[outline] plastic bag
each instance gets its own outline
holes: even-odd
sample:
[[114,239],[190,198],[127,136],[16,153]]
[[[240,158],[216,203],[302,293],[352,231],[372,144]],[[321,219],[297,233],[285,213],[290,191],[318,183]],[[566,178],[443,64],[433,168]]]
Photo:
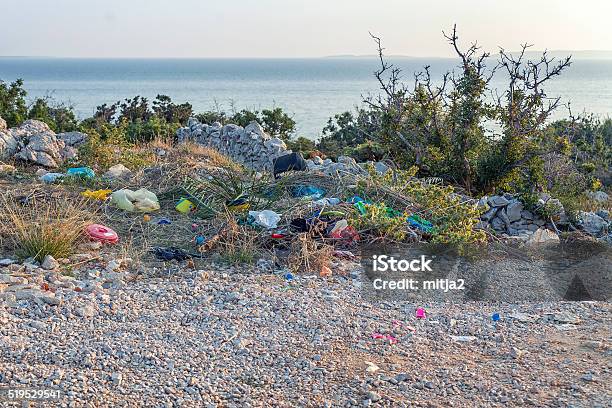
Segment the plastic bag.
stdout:
[[50,184],[54,183],[57,180],[65,176],[65,175],[61,173],[56,173],[50,172],[41,176],[39,179],[45,183]]
[[108,195],[112,193],[112,190],[100,190],[92,191],[88,189],[80,194],[87,198],[94,199],[104,201],[108,198]]
[[324,190],[315,186],[297,186],[293,191],[293,197],[302,197],[306,199],[311,199],[316,200],[322,198],[325,194]]
[[273,211],[269,210],[265,210],[261,211],[249,211],[249,216],[253,218],[255,223],[267,229],[276,228],[278,223],[280,220],[280,215]]
[[76,168],[71,168],[66,171],[66,175],[71,176],[79,176],[87,178],[93,178],[95,175],[94,171],[91,168],[87,167],[80,167]]
[[128,189],[124,189],[116,191],[111,194],[111,203],[123,210],[133,212],[131,211],[150,212],[160,210],[159,202],[155,194],[146,189],[143,188],[136,191],[133,191]]

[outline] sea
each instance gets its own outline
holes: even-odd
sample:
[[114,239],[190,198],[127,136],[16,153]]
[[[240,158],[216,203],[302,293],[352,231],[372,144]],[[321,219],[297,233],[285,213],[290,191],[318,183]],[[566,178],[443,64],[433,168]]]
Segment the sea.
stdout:
[[[18,57],[0,57],[0,79],[6,82],[23,78],[29,101],[38,97],[48,97],[71,104],[80,119],[92,116],[96,106],[139,95],[152,99],[159,94],[169,95],[176,103],[190,102],[196,112],[219,109],[225,111],[281,107],[293,117],[297,124],[297,135],[315,139],[319,137],[329,118],[336,114],[362,106],[364,98],[381,92],[373,74],[380,64],[376,57],[336,57],[301,59],[97,59]],[[612,59],[577,59],[562,75],[551,80],[545,88],[549,97],[560,97],[562,104],[571,103],[572,113],[590,112],[604,119],[612,114]],[[446,71],[458,70],[458,60],[450,58],[428,58],[392,57],[388,61],[402,70],[403,79],[411,85],[414,73],[422,71],[424,66],[429,66],[433,78],[438,82]],[[503,92],[508,82],[503,75],[497,75],[490,84],[492,92]],[[553,119],[568,117],[568,110],[563,105],[553,113]]]

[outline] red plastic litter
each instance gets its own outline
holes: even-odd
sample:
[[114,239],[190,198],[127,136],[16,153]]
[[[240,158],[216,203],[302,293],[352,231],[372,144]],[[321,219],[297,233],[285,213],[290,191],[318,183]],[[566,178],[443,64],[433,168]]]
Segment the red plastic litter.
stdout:
[[112,244],[117,243],[119,239],[117,233],[113,230],[105,226],[97,224],[92,224],[87,227],[86,230],[87,235],[93,240],[110,243]]
[[273,233],[272,235],[271,233],[271,238],[276,239],[281,239],[285,237],[285,235],[280,233]]

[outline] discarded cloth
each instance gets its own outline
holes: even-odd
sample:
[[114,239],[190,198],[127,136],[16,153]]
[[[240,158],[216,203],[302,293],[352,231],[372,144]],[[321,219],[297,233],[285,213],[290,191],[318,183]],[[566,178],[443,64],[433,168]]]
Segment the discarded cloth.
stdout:
[[338,205],[341,201],[340,199],[336,198],[322,198],[312,202],[314,203],[312,204],[319,206],[331,206]]
[[285,155],[279,157],[274,160],[273,165],[273,172],[274,178],[278,178],[278,175],[291,170],[296,171],[303,171],[307,170],[307,164],[303,157],[300,153],[292,152],[292,153]]
[[192,255],[185,251],[179,248],[171,247],[154,247],[152,250],[157,258],[166,261],[176,260],[179,261],[183,261],[190,258],[195,257],[195,255]]

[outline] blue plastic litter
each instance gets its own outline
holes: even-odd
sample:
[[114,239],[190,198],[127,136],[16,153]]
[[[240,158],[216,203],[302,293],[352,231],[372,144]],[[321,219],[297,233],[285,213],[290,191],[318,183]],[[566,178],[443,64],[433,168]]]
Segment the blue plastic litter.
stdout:
[[197,246],[204,244],[205,240],[205,238],[203,236],[199,235],[195,238],[195,242]]
[[171,224],[171,221],[166,218],[162,218],[156,223],[159,225],[167,225]]
[[357,203],[362,202],[369,204],[370,202],[366,200],[359,196],[355,195],[347,200],[347,203],[353,204]]
[[315,186],[296,186],[293,191],[293,197],[307,197],[316,200],[322,198],[325,194],[325,190],[322,189]]
[[293,279],[293,274],[289,273],[286,273],[284,276],[285,279],[289,281]]
[[77,168],[71,168],[67,170],[66,175],[71,176],[79,176],[87,178],[91,178],[95,177],[95,173],[94,172],[91,168],[87,167],[79,167]]
[[500,319],[500,314],[498,313],[494,313],[492,316],[492,320],[495,321],[499,321]]
[[406,218],[409,225],[422,231],[428,233],[432,232],[433,228],[433,224],[430,222],[422,218],[417,215],[412,215]]

